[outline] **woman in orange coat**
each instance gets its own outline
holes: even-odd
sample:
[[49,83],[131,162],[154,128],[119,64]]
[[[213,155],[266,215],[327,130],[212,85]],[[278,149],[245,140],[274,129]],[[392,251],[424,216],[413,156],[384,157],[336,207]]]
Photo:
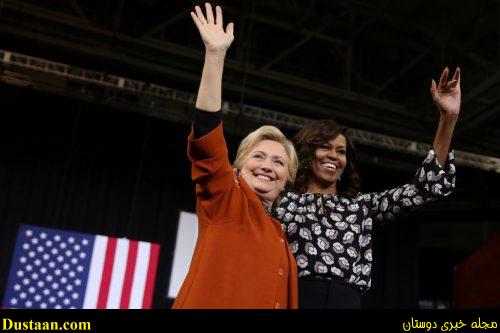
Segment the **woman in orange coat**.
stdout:
[[221,7],[216,7],[215,20],[210,4],[206,3],[206,17],[197,5],[191,14],[205,45],[205,61],[196,104],[195,118],[188,144],[188,156],[192,163],[192,177],[196,187],[199,235],[188,274],[174,303],[172,308],[297,308],[297,268],[279,221],[269,216],[277,200],[287,184],[293,182],[297,168],[297,158],[292,143],[274,126],[264,126],[248,135],[240,144],[235,163],[230,165],[220,117],[222,76],[225,54],[234,38],[232,22],[223,30]]

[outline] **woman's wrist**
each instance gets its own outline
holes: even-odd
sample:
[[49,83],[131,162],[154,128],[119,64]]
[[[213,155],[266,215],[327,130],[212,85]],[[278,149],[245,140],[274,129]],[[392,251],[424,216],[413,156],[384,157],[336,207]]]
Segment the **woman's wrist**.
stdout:
[[440,116],[440,122],[444,125],[450,126],[454,126],[456,123],[458,119],[458,115],[453,115],[447,114],[442,112]]
[[205,60],[212,61],[224,61],[227,50],[218,50],[210,49],[206,48],[205,53]]

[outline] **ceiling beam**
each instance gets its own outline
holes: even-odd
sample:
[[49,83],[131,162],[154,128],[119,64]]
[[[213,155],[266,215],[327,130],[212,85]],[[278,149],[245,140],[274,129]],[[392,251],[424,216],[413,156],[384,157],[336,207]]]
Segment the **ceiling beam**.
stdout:
[[143,37],[153,36],[157,33],[164,31],[166,28],[171,26],[187,18],[189,13],[190,7],[174,15],[165,21],[160,23],[156,25],[152,28],[144,33]]
[[[180,56],[187,57],[191,59],[202,60],[203,56],[202,50],[196,50],[176,44],[150,38],[140,39],[114,33],[108,30],[97,28],[74,20],[74,17],[40,7],[26,4],[20,4],[11,0],[5,0],[5,6],[10,9],[23,12],[25,14],[31,15],[54,21],[64,25],[68,25],[82,30],[86,32],[95,34],[112,39],[109,44],[117,45],[117,41],[128,44],[128,48],[135,48],[140,50],[144,53],[146,48],[153,50],[158,50]],[[355,105],[382,110],[390,114],[398,114],[406,117],[415,119],[418,115],[413,112],[409,112],[405,106],[400,105],[361,94],[352,92],[342,89],[278,72],[267,70],[257,70],[250,67],[248,70],[249,74],[257,78],[283,83],[324,94]],[[226,63],[226,67],[240,72],[243,67],[242,64],[229,58]],[[81,48],[85,48],[96,43],[96,40],[85,41]],[[41,26],[33,27],[37,32],[35,40],[40,38]],[[83,34],[75,35],[71,36],[73,40],[84,39]],[[6,25],[2,25],[5,31],[13,31],[13,27]],[[0,20],[4,20],[10,22],[8,17],[0,16]],[[375,117],[383,117],[379,113]],[[24,22],[24,24],[29,24],[29,22]]]
[[374,96],[378,96],[389,87],[396,82],[404,75],[411,70],[418,64],[422,61],[430,54],[430,50],[428,50],[417,57],[415,58],[397,73],[397,74],[390,78],[380,86],[376,92]]
[[89,21],[88,17],[86,15],[79,5],[76,0],[69,0],[68,2],[73,11],[78,15],[78,17],[87,21]]
[[500,82],[500,71],[498,71],[493,74],[487,79],[481,83],[475,86],[469,93],[465,95],[462,102],[464,105],[470,102],[496,85]]
[[[159,114],[163,114],[162,118],[169,117],[169,110],[161,107],[166,101],[187,103],[191,109],[193,107],[197,96],[193,93],[177,90],[152,83],[125,78],[106,73],[79,68],[60,63],[3,50],[0,50],[0,61],[13,73],[19,72],[17,77],[25,77],[32,87],[38,86],[49,91],[67,86],[69,80],[83,84],[97,85],[106,88],[101,91],[105,93],[111,90],[127,92],[141,97],[140,102],[150,106]],[[257,122],[265,124],[271,124],[297,130],[308,123],[310,119],[245,104],[222,101],[222,113],[225,115],[242,116]],[[355,142],[369,146],[423,156],[427,155],[431,145],[353,128],[348,128],[348,135]],[[482,155],[460,151],[456,151],[456,162],[471,167],[498,172],[500,173],[500,159]],[[76,94],[80,94],[80,90],[76,90]],[[115,94],[121,96],[126,94]],[[6,81],[13,84],[13,81]],[[71,89],[74,95],[75,90]],[[175,120],[180,116],[176,115]]]
[[312,38],[317,39],[331,43],[338,46],[343,46],[347,43],[344,40],[311,30],[303,28],[293,24],[277,20],[272,17],[268,17],[261,14],[253,13],[247,13],[243,12],[239,9],[231,6],[224,6],[224,11],[234,14],[242,15],[253,20],[257,22],[262,23],[288,31],[303,35]]
[[[300,40],[290,47],[274,57],[261,67],[261,69],[267,69],[279,62],[297,50],[309,41],[313,39],[315,35],[314,34],[310,34],[305,36]],[[316,35],[320,33],[325,30],[329,25],[330,27],[331,22],[326,22],[326,23],[316,30],[315,31]]]
[[120,30],[124,3],[125,0],[118,0],[117,2],[116,0],[116,5],[114,13],[112,15],[112,20],[111,18],[112,24],[112,28],[111,26],[112,31],[116,34],[118,34]]
[[500,99],[498,99],[489,107],[485,107],[481,109],[478,109],[470,115],[464,118],[462,122],[463,125],[458,128],[455,133],[455,137],[458,138],[464,136],[468,132],[477,128],[482,124],[494,117],[500,117]]

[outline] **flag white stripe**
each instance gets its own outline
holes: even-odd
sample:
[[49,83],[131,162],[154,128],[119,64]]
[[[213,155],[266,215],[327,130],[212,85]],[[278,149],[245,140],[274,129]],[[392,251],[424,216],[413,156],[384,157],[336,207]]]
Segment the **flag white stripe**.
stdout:
[[141,309],[143,300],[149,265],[151,247],[151,243],[145,242],[139,242],[138,245],[137,257],[133,280],[130,300],[129,305],[129,309]]
[[86,289],[84,301],[83,306],[84,309],[95,309],[96,307],[101,284],[102,274],[106,251],[108,237],[99,235],[96,235],[93,248]]
[[118,239],[115,254],[110,284],[110,288],[108,296],[107,304],[106,308],[111,309],[118,309],[120,305],[125,274],[128,256],[129,246],[130,241],[127,239],[122,238]]

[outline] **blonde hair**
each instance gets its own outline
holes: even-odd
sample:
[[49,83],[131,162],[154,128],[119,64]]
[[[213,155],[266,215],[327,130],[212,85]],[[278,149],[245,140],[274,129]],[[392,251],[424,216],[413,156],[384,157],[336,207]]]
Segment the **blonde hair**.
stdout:
[[234,162],[233,167],[239,170],[242,168],[244,161],[252,149],[259,143],[264,140],[269,140],[277,142],[283,145],[288,158],[288,168],[287,185],[291,184],[295,181],[298,165],[298,160],[296,151],[292,142],[286,138],[286,136],[276,127],[267,125],[261,127],[247,135],[241,142],[238,148],[236,157]]

